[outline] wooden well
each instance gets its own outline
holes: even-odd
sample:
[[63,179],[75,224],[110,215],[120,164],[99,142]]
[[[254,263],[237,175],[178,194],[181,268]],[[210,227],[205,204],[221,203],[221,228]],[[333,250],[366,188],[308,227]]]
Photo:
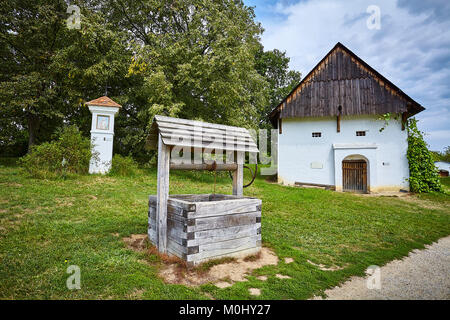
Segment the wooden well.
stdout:
[[[188,264],[195,265],[211,259],[226,257],[241,257],[257,253],[261,247],[261,200],[255,198],[216,194],[188,194],[186,195],[170,195],[168,200],[167,225],[167,253],[177,256],[188,262]],[[151,242],[157,245],[157,221],[156,217],[157,207],[157,196],[149,196],[149,223],[148,234]]]
[[[194,265],[212,259],[226,257],[238,257],[257,253],[261,247],[261,200],[243,196],[243,166],[246,152],[255,153],[259,152],[255,142],[247,129],[242,128],[161,116],[155,116],[148,140],[148,147],[158,150],[158,161],[157,194],[149,197],[149,224],[148,233],[150,241],[157,247],[159,252],[175,255]],[[231,171],[233,179],[233,195],[211,194],[203,194],[169,195],[169,170],[198,170]],[[215,152],[219,150],[231,155],[232,161],[228,161],[228,156],[224,163],[209,162],[202,158],[206,150]],[[201,155],[201,160],[185,159],[181,161],[171,156],[182,151]]]

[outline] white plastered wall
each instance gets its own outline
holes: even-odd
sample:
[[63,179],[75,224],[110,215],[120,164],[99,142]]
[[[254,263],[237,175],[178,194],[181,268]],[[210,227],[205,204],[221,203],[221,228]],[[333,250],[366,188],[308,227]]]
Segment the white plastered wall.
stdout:
[[[401,189],[409,189],[408,181],[409,173],[408,161],[406,157],[407,147],[407,130],[402,130],[400,120],[391,119],[383,131],[379,132],[384,124],[384,120],[379,120],[377,116],[350,116],[341,118],[340,132],[337,132],[337,124],[336,117],[282,119],[282,133],[278,137],[278,174],[279,182],[290,185],[296,182],[330,185],[335,186],[337,190],[342,189],[342,160],[346,157],[352,155],[360,155],[368,159],[368,182],[370,191],[374,192],[385,191],[397,191]],[[366,131],[366,136],[356,136],[356,131]],[[321,138],[312,137],[312,132],[321,132]]]
[[[118,112],[119,108],[115,107],[93,106],[88,106],[92,114],[91,133],[91,142],[94,146],[93,151],[97,153],[99,159],[91,158],[89,169],[89,173],[106,173],[110,170],[111,166],[113,148],[114,126],[114,122],[115,114]],[[107,130],[97,128],[97,116],[109,116],[109,125]]]

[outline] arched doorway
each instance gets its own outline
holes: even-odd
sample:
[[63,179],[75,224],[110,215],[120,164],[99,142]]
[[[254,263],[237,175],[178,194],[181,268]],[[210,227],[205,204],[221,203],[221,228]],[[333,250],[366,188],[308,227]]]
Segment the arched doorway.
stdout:
[[342,162],[342,173],[343,191],[364,193],[368,191],[367,174],[367,161],[361,156],[350,156],[345,158]]

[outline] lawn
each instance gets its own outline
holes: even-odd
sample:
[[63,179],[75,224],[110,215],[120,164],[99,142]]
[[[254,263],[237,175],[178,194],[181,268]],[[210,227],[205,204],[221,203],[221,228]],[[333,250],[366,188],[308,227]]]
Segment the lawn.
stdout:
[[[163,264],[157,256],[144,252],[140,253],[128,249],[121,238],[147,232],[147,196],[156,193],[156,169],[142,169],[142,173],[135,177],[87,176],[72,177],[65,180],[40,180],[28,178],[14,162],[2,159],[0,170],[0,298],[5,299],[210,299],[257,299],[249,294],[248,288],[261,288],[261,299],[307,299],[343,282],[353,275],[362,275],[369,265],[381,265],[406,255],[414,248],[418,248],[450,234],[450,196],[443,194],[416,196],[405,199],[390,197],[371,197],[323,190],[286,187],[266,182],[263,177],[259,177],[252,186],[244,190],[245,195],[262,198],[262,229],[263,245],[272,248],[281,260],[277,266],[267,266],[253,272],[246,282],[239,282],[228,288],[220,289],[211,284],[194,287],[166,284],[156,275]],[[171,176],[171,193],[212,193],[214,180],[212,173],[187,172],[173,172]],[[81,268],[81,290],[70,291],[66,288],[67,266],[74,264]],[[227,175],[221,174],[217,178],[216,193],[231,193],[231,182]],[[319,264],[344,267],[337,271],[323,271],[306,260]],[[292,279],[279,279],[275,277],[277,273],[288,275]],[[257,279],[258,274],[268,276],[267,282]],[[285,264],[284,257],[294,258],[294,263]]]
[[447,191],[450,189],[450,177],[442,177],[441,180],[441,182],[445,189],[446,187]]

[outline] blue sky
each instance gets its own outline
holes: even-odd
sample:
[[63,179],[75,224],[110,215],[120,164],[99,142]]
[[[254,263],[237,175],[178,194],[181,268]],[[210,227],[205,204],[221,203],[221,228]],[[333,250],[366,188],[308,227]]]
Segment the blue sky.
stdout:
[[[339,41],[422,105],[427,109],[415,117],[419,120],[419,128],[427,133],[425,137],[432,150],[441,150],[450,145],[450,0],[444,0],[347,0],[343,1],[321,0],[244,0],[247,6],[255,6],[256,20],[260,22],[265,30],[261,40],[266,50],[277,48],[286,52],[291,59],[290,67],[306,75],[325,54]],[[379,29],[369,29],[366,24],[371,14],[366,11],[369,5],[378,5],[381,15]]]

